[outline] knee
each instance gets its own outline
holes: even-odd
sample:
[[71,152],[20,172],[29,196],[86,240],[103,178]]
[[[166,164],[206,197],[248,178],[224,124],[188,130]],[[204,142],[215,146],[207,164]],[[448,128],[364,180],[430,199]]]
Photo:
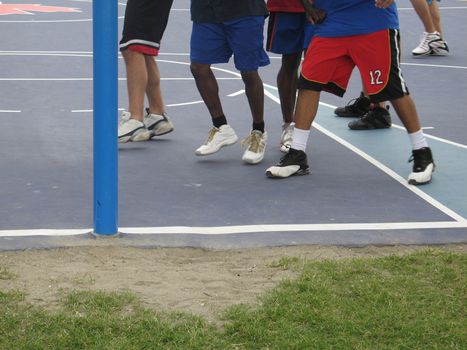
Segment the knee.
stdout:
[[209,71],[210,69],[209,65],[197,63],[192,63],[191,62],[190,67],[191,72],[195,79],[205,76]]
[[257,71],[250,71],[248,72],[241,72],[242,79],[246,87],[247,86],[254,86],[262,83],[261,79]]

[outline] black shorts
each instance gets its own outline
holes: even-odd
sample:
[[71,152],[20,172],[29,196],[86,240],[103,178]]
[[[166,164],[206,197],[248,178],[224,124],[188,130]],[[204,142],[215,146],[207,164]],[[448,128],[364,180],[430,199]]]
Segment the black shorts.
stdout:
[[173,0],[128,0],[126,8],[122,37],[119,47],[121,51],[131,48],[148,55],[157,55],[162,37],[167,25],[169,14]]

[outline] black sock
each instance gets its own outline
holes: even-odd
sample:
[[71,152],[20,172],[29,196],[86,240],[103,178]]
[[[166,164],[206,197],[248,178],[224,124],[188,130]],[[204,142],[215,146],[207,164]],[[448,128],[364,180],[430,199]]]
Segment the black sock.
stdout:
[[263,121],[259,123],[253,122],[253,130],[257,130],[262,132],[263,133],[264,133],[265,125],[264,121]]
[[225,115],[221,115],[221,116],[214,118],[212,118],[212,120],[214,127],[218,128],[222,126],[223,125],[227,124],[226,118]]

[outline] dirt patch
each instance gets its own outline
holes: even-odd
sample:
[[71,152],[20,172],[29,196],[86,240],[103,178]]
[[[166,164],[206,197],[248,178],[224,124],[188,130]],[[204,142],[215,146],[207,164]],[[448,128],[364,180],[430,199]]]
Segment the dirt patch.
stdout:
[[[210,320],[216,319],[219,312],[234,304],[241,303],[255,303],[258,296],[271,289],[280,281],[294,276],[293,271],[270,267],[272,263],[285,256],[312,259],[338,259],[356,257],[374,257],[395,254],[406,254],[425,247],[414,246],[350,248],[312,246],[300,246],[220,251],[170,248],[148,249],[112,245],[108,246],[77,247],[61,249],[0,252],[0,267],[6,268],[15,275],[12,279],[0,279],[0,290],[18,289],[27,293],[27,301],[50,308],[56,307],[63,291],[78,290],[131,291],[141,298],[147,307],[156,308],[160,310],[176,310],[190,312],[200,315]],[[465,253],[467,245],[451,245],[434,248]]]

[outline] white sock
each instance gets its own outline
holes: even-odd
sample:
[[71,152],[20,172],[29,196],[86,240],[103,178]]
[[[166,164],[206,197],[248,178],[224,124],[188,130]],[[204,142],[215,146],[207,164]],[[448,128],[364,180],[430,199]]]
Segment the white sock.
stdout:
[[310,130],[305,130],[294,127],[293,134],[292,143],[291,148],[298,150],[305,151]]
[[420,130],[414,133],[408,134],[411,142],[412,144],[412,148],[413,150],[417,150],[428,146],[426,139],[422,130],[420,128]]

